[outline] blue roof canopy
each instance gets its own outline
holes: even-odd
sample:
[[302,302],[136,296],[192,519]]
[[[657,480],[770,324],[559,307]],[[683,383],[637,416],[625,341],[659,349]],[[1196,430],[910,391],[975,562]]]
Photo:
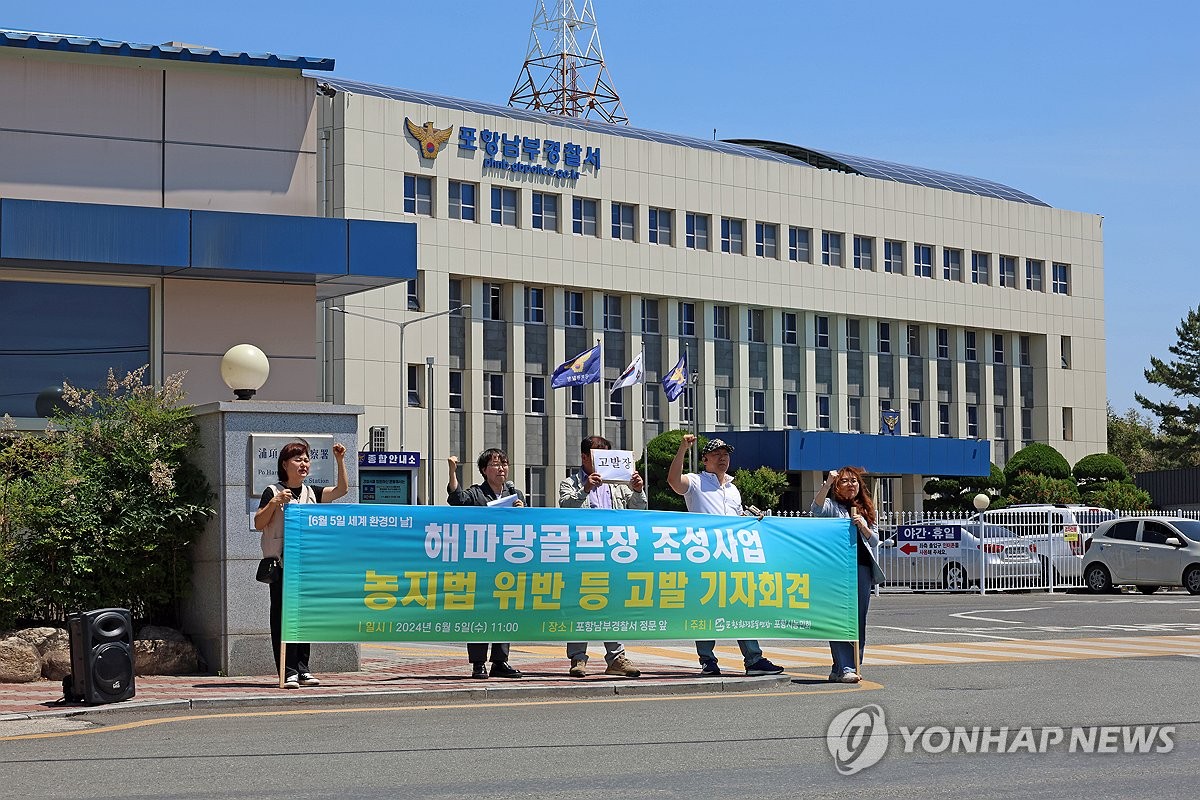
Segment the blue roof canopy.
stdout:
[[301,70],[306,69],[329,71],[334,69],[335,59],[222,50],[195,45],[164,44],[158,45],[136,43],[77,35],[35,32],[0,29],[0,46],[5,47],[125,57]]

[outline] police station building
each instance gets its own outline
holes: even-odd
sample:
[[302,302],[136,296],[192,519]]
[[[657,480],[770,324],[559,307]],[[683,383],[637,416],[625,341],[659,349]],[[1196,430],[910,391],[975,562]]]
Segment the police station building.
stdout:
[[[1,90],[42,101],[6,97],[0,160],[0,286],[7,311],[17,293],[51,295],[48,316],[75,314],[53,298],[82,285],[135,290],[119,300],[142,315],[115,314],[107,323],[141,330],[135,362],[152,362],[157,376],[187,366],[191,403],[228,397],[213,370],[224,347],[246,340],[267,352],[273,372],[258,398],[362,405],[361,446],[420,454],[414,500],[444,502],[445,458],[458,455],[471,482],[475,455],[488,446],[508,451],[514,479],[536,505],[554,505],[556,482],[577,465],[580,438],[596,432],[631,451],[662,431],[689,426],[737,442],[734,466],[765,464],[796,474],[795,506],[810,496],[818,471],[851,462],[896,478],[887,488],[894,508],[918,508],[925,474],[982,474],[1030,441],[1048,442],[1071,461],[1106,448],[1102,237],[1100,216],[1052,208],[1029,194],[989,181],[776,142],[703,140],[337,79],[331,61],[10,33],[0,36]],[[95,254],[49,250],[21,231],[30,218],[54,231],[56,216],[102,227],[115,214],[136,229],[169,230],[163,237],[139,237],[100,268]],[[554,368],[600,342],[604,386],[551,389]],[[685,352],[696,383],[678,401],[668,403],[658,382]],[[643,350],[648,384],[609,394],[607,386]],[[15,416],[34,425],[37,386],[31,383]],[[28,366],[33,382],[52,383],[58,372]]]

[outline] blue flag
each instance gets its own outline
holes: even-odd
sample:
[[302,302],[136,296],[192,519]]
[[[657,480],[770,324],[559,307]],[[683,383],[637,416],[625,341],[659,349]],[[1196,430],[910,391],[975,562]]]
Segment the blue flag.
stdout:
[[599,344],[559,365],[552,374],[552,388],[558,388],[595,383],[600,381],[601,369],[601,345]]
[[676,364],[666,375],[661,382],[665,393],[669,402],[677,399],[683,392],[686,387],[688,379],[687,354],[686,349]]

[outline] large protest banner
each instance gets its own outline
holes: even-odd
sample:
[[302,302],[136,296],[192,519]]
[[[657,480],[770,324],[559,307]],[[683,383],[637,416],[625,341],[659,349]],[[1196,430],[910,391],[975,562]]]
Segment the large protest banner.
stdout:
[[847,519],[727,517],[676,512],[292,503],[285,510],[283,641],[332,642],[405,641],[563,641],[587,639],[792,639],[857,640],[857,559],[854,535]]

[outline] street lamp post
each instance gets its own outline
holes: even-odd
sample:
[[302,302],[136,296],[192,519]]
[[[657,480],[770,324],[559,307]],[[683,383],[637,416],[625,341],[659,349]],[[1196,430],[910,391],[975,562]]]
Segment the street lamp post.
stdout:
[[[454,308],[429,314],[408,320],[398,321],[350,311],[340,307],[331,307],[332,311],[351,316],[359,317],[396,326],[398,330],[398,340],[400,368],[399,430],[399,450],[403,452],[405,444],[405,413],[407,406],[407,365],[404,354],[404,331],[407,326],[435,318],[465,311],[471,307],[468,303]],[[431,402],[433,398],[427,398],[427,402]]]

